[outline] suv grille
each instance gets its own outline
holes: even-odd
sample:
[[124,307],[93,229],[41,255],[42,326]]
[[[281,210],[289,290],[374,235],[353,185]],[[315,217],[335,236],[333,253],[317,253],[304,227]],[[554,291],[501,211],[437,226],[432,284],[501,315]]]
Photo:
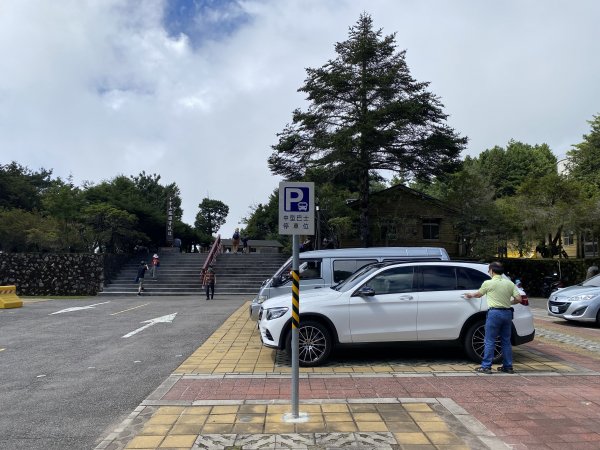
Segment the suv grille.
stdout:
[[[571,303],[569,302],[548,301],[548,310],[553,313],[557,313],[562,314],[566,312]],[[558,312],[553,310],[552,311],[552,307],[558,307]]]

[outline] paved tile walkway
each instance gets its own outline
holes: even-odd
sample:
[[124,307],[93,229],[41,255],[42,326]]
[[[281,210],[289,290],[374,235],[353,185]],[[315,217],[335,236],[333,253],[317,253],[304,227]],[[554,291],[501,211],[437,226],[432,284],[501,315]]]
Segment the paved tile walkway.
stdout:
[[595,346],[600,340],[600,330],[587,327],[568,329],[559,321],[536,317],[539,339],[515,349],[515,375],[500,374],[484,375],[472,373],[473,366],[458,352],[455,356],[427,359],[420,356],[351,358],[344,355],[319,368],[302,368],[299,382],[300,418],[290,418],[291,387],[289,362],[284,354],[260,346],[255,322],[248,320],[246,305],[237,311],[110,435],[96,449],[283,449],[454,449],[600,449],[600,354]]

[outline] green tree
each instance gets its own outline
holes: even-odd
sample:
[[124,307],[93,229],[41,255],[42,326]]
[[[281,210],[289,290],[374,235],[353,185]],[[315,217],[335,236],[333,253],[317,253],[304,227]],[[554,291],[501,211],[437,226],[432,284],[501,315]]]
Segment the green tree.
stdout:
[[229,207],[221,201],[207,198],[204,198],[200,204],[198,205],[199,211],[196,216],[195,225],[196,230],[200,232],[204,236],[212,236],[217,233],[217,232],[224,223],[229,212]]
[[91,240],[88,245],[94,250],[97,250],[103,253],[123,253],[132,249],[136,242],[139,242],[142,237],[141,233],[135,229],[137,219],[135,215],[106,203],[97,203],[86,207],[83,211],[83,217],[86,223],[89,227]]
[[445,124],[447,116],[442,110],[443,106],[438,98],[426,90],[429,83],[419,82],[412,78],[405,60],[405,51],[396,52],[395,35],[382,36],[382,30],[374,30],[371,16],[363,14],[349,32],[349,40],[335,44],[337,58],[317,69],[307,68],[308,77],[299,91],[306,93],[310,105],[306,111],[294,110],[291,123],[278,135],[279,139],[268,161],[271,171],[291,179],[299,179],[311,168],[325,168],[332,178],[342,175],[357,182],[360,222],[360,234],[363,245],[370,245],[368,211],[370,180],[377,170],[392,170],[407,178],[427,179],[440,173],[453,170],[467,141]]
[[[358,218],[356,210],[349,206],[349,200],[357,198],[357,194],[352,192],[340,185],[328,182],[316,186],[316,193],[318,201],[319,210],[318,217],[319,238],[322,242],[325,237],[337,246],[341,245],[343,239],[357,238],[357,226]],[[371,192],[379,190],[381,186],[378,181],[373,184]]]
[[181,221],[183,213],[181,206],[181,198],[180,191],[175,182],[165,186],[160,184],[161,175],[155,174],[149,175],[142,171],[139,175],[130,177],[141,196],[147,203],[153,206],[156,211],[166,214],[169,199],[171,199],[171,204],[175,221]]
[[279,218],[278,193],[278,187],[269,195],[268,202],[264,204],[260,203],[259,204],[250,206],[251,211],[249,215],[241,220],[245,225],[245,228],[241,231],[252,239],[271,239],[276,240],[280,239],[278,222]]
[[494,190],[496,198],[515,195],[521,184],[529,179],[534,179],[557,173],[557,160],[547,144],[531,145],[512,140],[504,148],[496,146],[483,152],[476,158],[465,158],[465,165],[469,167],[474,166],[476,170],[484,175]]
[[456,211],[454,225],[459,234],[467,256],[476,257],[486,257],[496,253],[498,246],[498,237],[499,231],[498,214],[493,201],[493,191],[484,177],[475,171],[467,169],[458,172],[448,177],[444,184],[445,188],[439,198]]
[[70,178],[65,182],[59,178],[52,186],[45,191],[42,198],[42,202],[43,210],[55,219],[59,223],[58,236],[58,240],[60,243],[60,250],[65,251],[81,251],[90,250],[85,248],[82,239],[83,224],[81,218],[81,212],[85,204],[82,191],[79,187],[75,186]]
[[591,132],[583,136],[583,140],[580,144],[575,145],[573,149],[567,152],[569,158],[568,169],[570,177],[588,184],[592,184],[600,189],[600,115],[595,115],[592,120],[587,122],[591,125]]
[[182,214],[179,190],[175,184],[165,186],[159,185],[160,175],[147,175],[143,172],[136,177],[117,176],[112,179],[90,187],[85,190],[85,198],[88,204],[108,204],[118,209],[134,215],[136,219],[136,229],[139,233],[140,241],[133,244],[150,244],[156,246],[161,245],[165,239],[168,200],[171,196],[175,212],[175,227],[179,222],[178,218]]
[[562,245],[561,236],[564,229],[578,230],[589,215],[585,207],[586,203],[585,192],[580,183],[557,174],[552,174],[536,179],[530,179],[524,182],[519,189],[518,196],[514,199],[516,207],[522,214],[523,228],[530,238],[536,239],[541,242],[541,246],[547,247],[548,256],[561,255]]
[[13,161],[12,163],[0,165],[0,208],[19,208],[27,211],[31,211],[40,207],[41,197],[45,189],[52,185],[51,170],[41,169],[36,172]]
[[58,237],[58,223],[51,217],[45,217],[38,213],[15,208],[10,210],[0,210],[0,250],[8,252],[40,252],[55,251],[59,249],[60,245]]

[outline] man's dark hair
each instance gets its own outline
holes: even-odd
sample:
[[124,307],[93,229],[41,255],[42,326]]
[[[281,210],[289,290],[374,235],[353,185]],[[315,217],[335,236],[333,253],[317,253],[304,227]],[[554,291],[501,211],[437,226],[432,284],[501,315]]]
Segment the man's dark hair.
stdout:
[[491,269],[493,273],[500,275],[502,275],[504,272],[504,268],[501,262],[497,261],[494,261],[489,265],[489,269]]

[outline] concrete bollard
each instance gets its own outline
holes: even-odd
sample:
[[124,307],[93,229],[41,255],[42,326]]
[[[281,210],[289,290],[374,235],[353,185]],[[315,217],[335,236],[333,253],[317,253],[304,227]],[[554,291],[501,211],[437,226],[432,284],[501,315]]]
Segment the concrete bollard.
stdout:
[[0,309],[16,308],[24,306],[22,300],[17,296],[16,291],[16,286],[0,286]]

